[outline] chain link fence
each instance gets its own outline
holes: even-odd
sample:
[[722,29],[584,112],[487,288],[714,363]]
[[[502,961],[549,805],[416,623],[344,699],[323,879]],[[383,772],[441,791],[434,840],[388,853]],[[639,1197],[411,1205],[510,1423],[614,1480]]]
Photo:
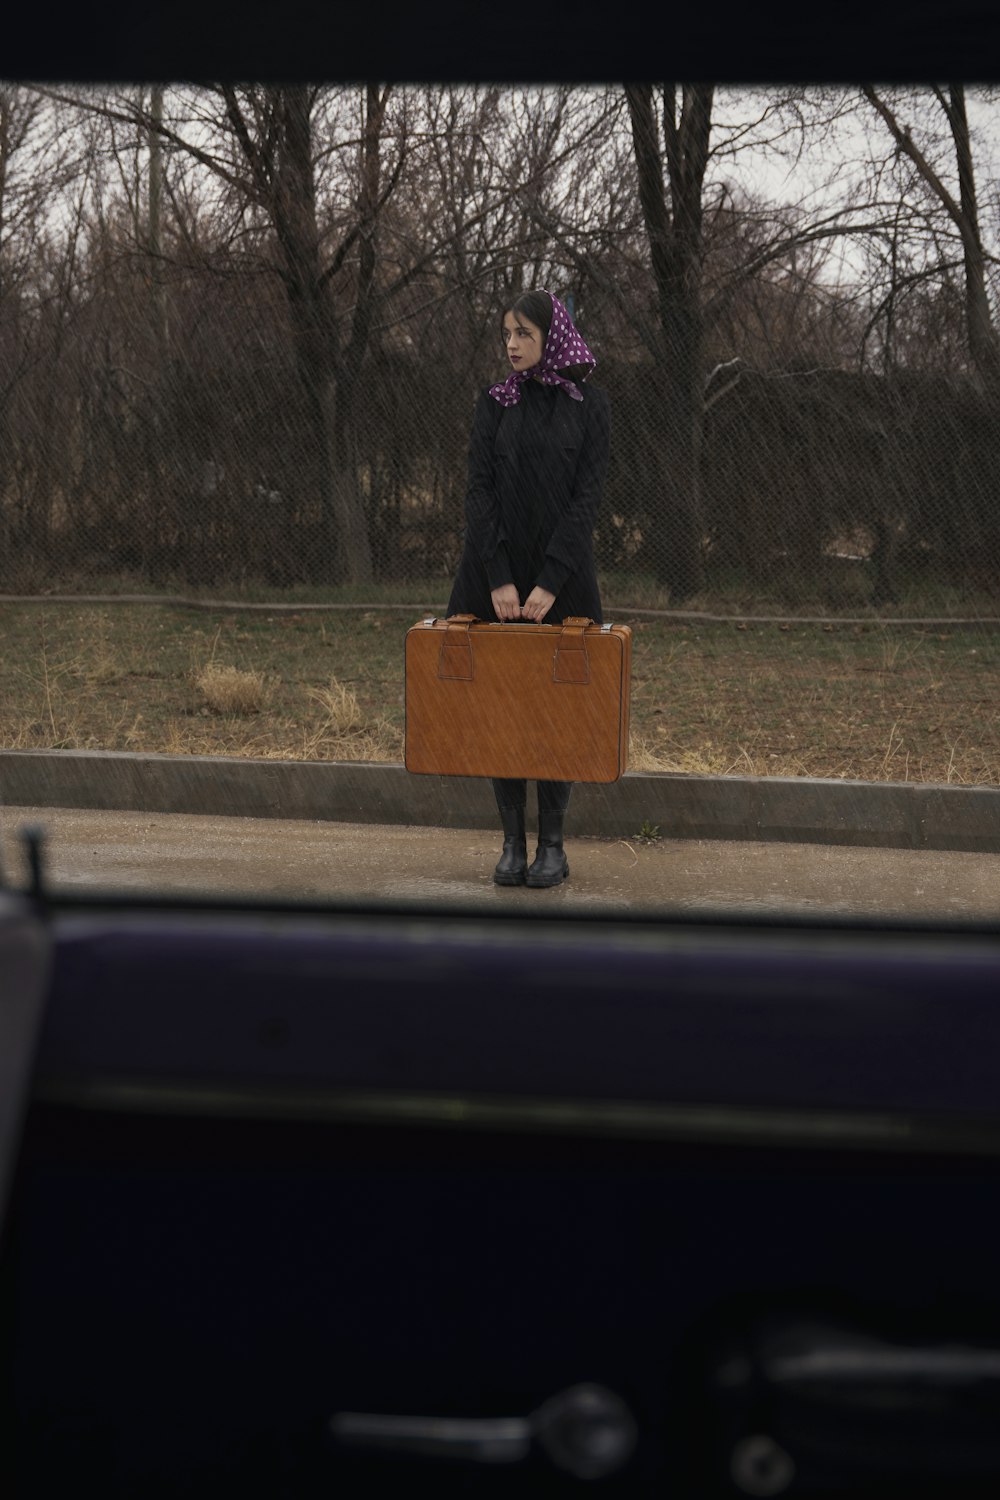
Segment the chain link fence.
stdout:
[[[416,357],[390,353],[371,358],[355,389],[351,463],[334,477],[356,495],[370,567],[360,576],[345,579],[337,537],[338,515],[322,483],[311,404],[290,364],[175,359],[168,371],[91,358],[92,351],[69,347],[49,369],[40,361],[3,411],[0,585],[9,594],[163,589],[267,600],[283,589],[346,598],[345,584],[386,602],[400,583],[432,600],[444,598],[461,549],[467,438],[476,386],[461,355],[429,372]],[[670,597],[671,527],[665,492],[662,399],[656,367],[607,354],[595,318],[585,332],[602,357],[592,380],[608,389],[613,413],[613,456],[593,542],[599,568],[619,607],[652,604],[738,615],[860,613],[867,616],[992,616],[1000,577],[1000,419],[970,381],[944,375],[881,377],[827,369],[777,376],[742,368],[705,416],[696,496],[702,581],[693,598]],[[503,376],[499,360],[476,350],[482,380]]]
[[[373,358],[358,388],[356,483],[370,543],[370,577],[338,582],[340,560],[309,462],[309,415],[290,368],[184,371],[148,384],[80,366],[71,425],[30,423],[7,448],[15,478],[7,490],[0,613],[6,663],[0,670],[0,734],[6,746],[120,749],[334,758],[401,758],[402,633],[421,608],[443,609],[462,541],[466,441],[475,385],[456,363],[429,382],[410,356]],[[1000,784],[1000,636],[995,629],[1000,533],[993,486],[998,428],[981,396],[966,382],[925,376],[891,382],[834,370],[773,377],[745,369],[714,376],[730,386],[706,411],[700,478],[702,588],[679,603],[661,577],[670,568],[670,528],[657,508],[663,454],[656,368],[610,357],[595,371],[613,400],[613,455],[594,540],[607,615],[636,629],[632,768],[644,770]],[[144,606],[93,606],[70,625],[47,600],[144,595],[202,602],[200,636],[184,635],[185,650],[234,669],[233,680],[192,678],[196,661],[156,656],[164,611]],[[292,630],[339,641],[339,654],[287,655]],[[227,600],[276,623],[245,632],[210,606]],[[261,675],[284,683],[269,713]],[[392,612],[371,656],[379,609]]]

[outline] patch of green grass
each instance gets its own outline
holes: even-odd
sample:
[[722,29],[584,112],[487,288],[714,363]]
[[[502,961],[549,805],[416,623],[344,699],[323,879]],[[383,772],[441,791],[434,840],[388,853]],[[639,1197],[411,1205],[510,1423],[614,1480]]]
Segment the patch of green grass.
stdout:
[[651,824],[648,819],[644,819],[638,831],[632,836],[638,841],[644,843],[653,843],[659,841],[661,837],[660,825],[656,824]]
[[308,584],[280,587],[252,577],[195,586],[182,577],[167,577],[154,584],[148,578],[119,574],[77,576],[70,574],[45,587],[47,595],[58,595],[60,599],[76,596],[107,596],[117,599],[123,596],[145,596],[151,599],[174,597],[209,603],[214,600],[241,601],[251,604],[378,604],[390,606],[410,605],[443,611],[451,589],[451,580],[446,578],[402,582],[334,585]]
[[650,574],[627,572],[604,572],[600,579],[606,619],[612,612],[624,618],[631,609],[678,611],[726,616],[756,616],[827,617],[835,623],[839,616],[862,619],[876,626],[882,617],[912,619],[945,617],[976,620],[1000,617],[1000,608],[994,590],[971,584],[964,587],[927,577],[898,579],[896,602],[876,610],[870,602],[872,590],[866,564],[838,558],[824,558],[811,578],[784,577],[777,571],[772,579],[762,581],[734,571],[727,574],[712,573],[701,591],[680,602]]
[[[663,610],[752,617],[785,614],[797,617],[852,616],[878,623],[880,617],[914,618],[948,616],[958,619],[988,619],[1000,613],[994,589],[971,579],[959,584],[923,571],[896,576],[897,600],[879,611],[871,606],[872,583],[869,563],[852,558],[819,556],[811,568],[773,567],[760,578],[743,568],[712,566],[701,592],[680,602],[652,574],[633,569],[600,571],[600,583],[606,611],[625,618],[632,610]],[[450,578],[443,576],[415,580],[336,585],[319,583],[279,586],[254,576],[194,585],[182,576],[167,576],[155,583],[140,575],[77,573],[70,570],[45,582],[47,593],[58,595],[180,597],[208,603],[215,599],[250,603],[412,606],[442,611],[450,591]]]

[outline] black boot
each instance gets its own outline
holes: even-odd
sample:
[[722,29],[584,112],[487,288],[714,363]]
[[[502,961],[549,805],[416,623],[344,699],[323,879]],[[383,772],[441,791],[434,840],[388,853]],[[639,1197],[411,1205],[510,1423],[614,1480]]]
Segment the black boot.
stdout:
[[548,887],[558,885],[569,876],[569,865],[563,847],[564,812],[538,811],[538,845],[535,858],[527,872],[526,883],[529,887]]
[[496,884],[506,886],[521,885],[525,883],[527,863],[525,821],[525,807],[499,808],[504,832],[504,842],[502,856],[495,869],[494,880]]

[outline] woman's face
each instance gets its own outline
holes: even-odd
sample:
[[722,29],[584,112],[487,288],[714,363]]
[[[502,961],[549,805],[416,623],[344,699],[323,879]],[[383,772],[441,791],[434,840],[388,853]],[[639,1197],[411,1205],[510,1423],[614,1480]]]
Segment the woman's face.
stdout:
[[544,349],[544,336],[540,327],[523,316],[507,310],[503,319],[503,336],[508,358],[514,370],[521,371],[531,369],[540,363]]

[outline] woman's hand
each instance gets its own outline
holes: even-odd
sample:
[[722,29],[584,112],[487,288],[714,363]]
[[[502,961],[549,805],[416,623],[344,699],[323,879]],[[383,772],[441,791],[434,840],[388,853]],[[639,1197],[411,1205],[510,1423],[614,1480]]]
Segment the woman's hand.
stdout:
[[534,586],[520,611],[523,618],[539,623],[543,620],[555,601],[555,595],[539,586]]
[[491,597],[494,609],[498,619],[502,621],[519,619],[522,615],[522,611],[518,592],[516,587],[512,582],[491,591]]

